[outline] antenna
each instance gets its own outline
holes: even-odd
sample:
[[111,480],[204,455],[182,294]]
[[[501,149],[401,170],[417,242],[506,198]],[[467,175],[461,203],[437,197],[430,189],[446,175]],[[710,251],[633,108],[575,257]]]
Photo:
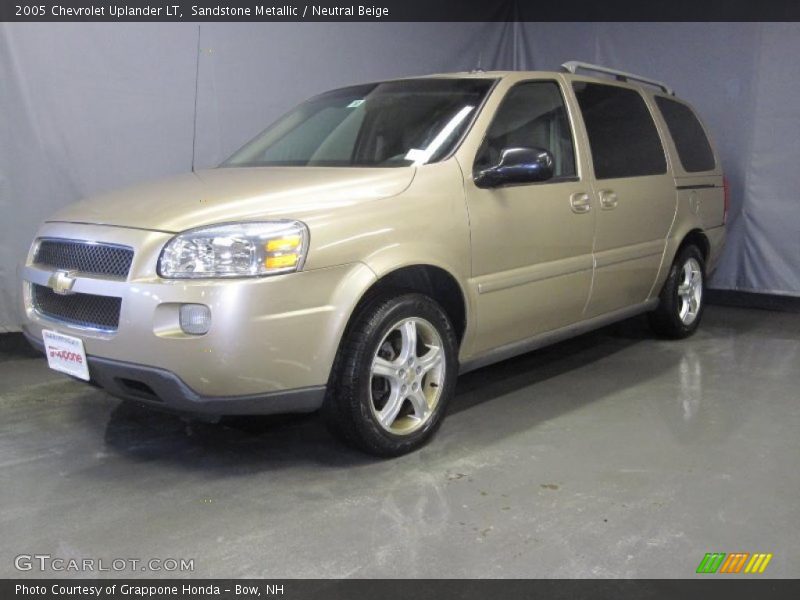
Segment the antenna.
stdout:
[[482,63],[482,51],[479,51],[478,62],[477,66],[476,67],[473,71],[474,72],[483,72]]

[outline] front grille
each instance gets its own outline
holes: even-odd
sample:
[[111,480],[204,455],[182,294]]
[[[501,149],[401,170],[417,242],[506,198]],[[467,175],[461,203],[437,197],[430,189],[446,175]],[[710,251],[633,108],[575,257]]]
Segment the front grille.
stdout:
[[125,246],[66,239],[40,239],[33,261],[37,264],[60,270],[75,271],[85,274],[105,276],[123,279],[127,278],[131,265],[134,253],[132,248]]
[[80,293],[65,295],[57,294],[47,287],[32,283],[31,289],[33,309],[38,313],[45,317],[57,320],[73,326],[96,329],[107,331],[114,331],[118,328],[121,303],[121,298]]

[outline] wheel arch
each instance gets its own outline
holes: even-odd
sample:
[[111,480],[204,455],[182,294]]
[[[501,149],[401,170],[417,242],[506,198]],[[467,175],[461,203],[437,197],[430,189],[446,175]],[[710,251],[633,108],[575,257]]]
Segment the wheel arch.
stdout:
[[679,253],[688,245],[694,245],[698,247],[703,257],[704,261],[708,261],[711,251],[711,244],[709,239],[703,229],[694,224],[694,226],[688,228],[682,233],[674,232],[667,238],[667,245],[660,269],[652,287],[649,296],[651,298],[659,294],[667,278],[672,265]]
[[430,297],[441,305],[454,327],[459,345],[463,342],[467,327],[468,312],[467,295],[455,276],[445,268],[431,264],[420,263],[399,267],[380,275],[362,294],[349,318],[343,334],[343,340],[347,334],[351,324],[363,309],[375,298],[389,292],[418,292]]
[[703,256],[704,261],[708,260],[710,254],[711,246],[710,241],[701,228],[694,228],[685,234],[677,248],[672,259],[674,261],[676,256],[688,245],[693,245],[697,246]]

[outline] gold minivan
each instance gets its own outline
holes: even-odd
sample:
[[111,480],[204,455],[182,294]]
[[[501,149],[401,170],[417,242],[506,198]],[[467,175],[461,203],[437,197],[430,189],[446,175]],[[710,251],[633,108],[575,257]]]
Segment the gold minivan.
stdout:
[[703,312],[705,278],[717,262],[724,241],[727,195],[718,158],[694,110],[660,81],[572,61],[559,72],[471,72],[387,81],[343,88],[316,96],[286,114],[219,166],[95,197],[63,209],[41,225],[20,274],[24,332],[46,354],[50,367],[102,387],[112,395],[176,412],[222,415],[321,411],[334,432],[366,452],[384,456],[403,454],[424,444],[440,425],[459,374],[645,311],[659,335],[680,339],[695,332]]

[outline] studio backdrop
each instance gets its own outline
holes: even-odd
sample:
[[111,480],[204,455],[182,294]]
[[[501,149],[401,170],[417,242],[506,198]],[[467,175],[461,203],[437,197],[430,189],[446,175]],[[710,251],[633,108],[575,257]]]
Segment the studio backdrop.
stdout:
[[58,208],[86,196],[152,178],[215,166],[272,120],[308,96],[338,86],[393,77],[475,69],[556,69],[565,60],[583,60],[643,74],[666,81],[697,108],[716,140],[733,191],[728,243],[712,286],[800,296],[800,216],[796,190],[800,188],[800,60],[800,24],[429,23],[322,23],[0,24],[0,331],[18,329],[16,270],[40,222]]

